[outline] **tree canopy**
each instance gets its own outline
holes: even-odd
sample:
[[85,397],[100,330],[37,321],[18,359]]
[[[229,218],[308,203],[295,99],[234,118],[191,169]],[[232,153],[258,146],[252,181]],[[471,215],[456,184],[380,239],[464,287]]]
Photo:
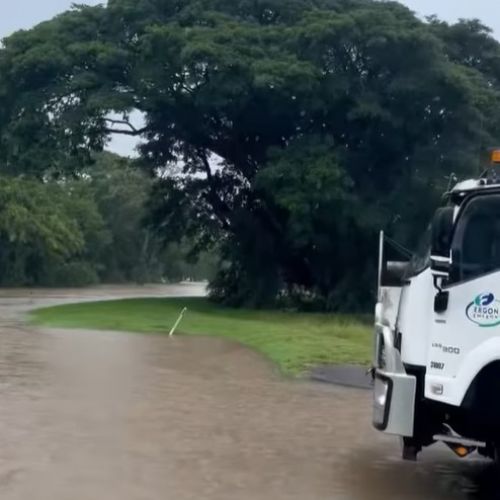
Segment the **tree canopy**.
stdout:
[[[156,179],[149,210],[156,228],[167,240],[194,238],[198,250],[216,242],[222,252],[219,273],[213,284],[213,295],[230,303],[264,305],[283,295],[307,297],[319,308],[363,308],[372,298],[377,231],[383,228],[407,244],[413,244],[453,172],[459,176],[478,171],[480,151],[500,138],[499,106],[500,46],[477,20],[450,25],[433,18],[424,22],[399,3],[362,0],[109,0],[107,7],[78,7],[34,28],[5,39],[0,54],[0,161],[6,172],[21,172],[39,176],[72,174],[105,145],[112,133],[139,137],[142,164]],[[140,112],[144,123],[138,127],[129,121],[133,112]]]

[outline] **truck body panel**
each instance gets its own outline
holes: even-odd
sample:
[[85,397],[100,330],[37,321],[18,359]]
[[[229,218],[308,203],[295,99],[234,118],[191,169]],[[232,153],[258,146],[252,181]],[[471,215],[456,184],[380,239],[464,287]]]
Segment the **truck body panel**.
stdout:
[[431,227],[428,252],[417,254],[405,266],[400,262],[388,262],[384,254],[385,248],[381,235],[378,301],[375,318],[373,424],[378,430],[403,437],[405,458],[415,456],[422,447],[442,440],[461,457],[476,449],[489,457],[500,456],[500,311],[500,183],[492,185],[487,178],[462,183],[449,193],[449,205],[438,211]]

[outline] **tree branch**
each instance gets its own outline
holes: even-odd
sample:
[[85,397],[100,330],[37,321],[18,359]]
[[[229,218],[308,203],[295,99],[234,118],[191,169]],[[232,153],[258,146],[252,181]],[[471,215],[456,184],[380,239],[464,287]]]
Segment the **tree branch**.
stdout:
[[206,174],[209,188],[208,200],[211,204],[214,211],[217,215],[222,225],[224,230],[230,230],[231,228],[229,213],[231,213],[231,209],[218,195],[209,161],[205,152],[201,150],[198,154]]
[[200,153],[200,158],[202,161],[203,166],[209,182],[211,185],[213,182],[213,177],[210,164],[207,157],[205,153],[203,152],[204,153]]
[[113,125],[124,125],[130,128],[131,131],[135,132],[138,130],[127,120],[119,120],[107,118],[104,119],[104,120],[109,123]]
[[122,135],[135,136],[139,136],[143,134],[149,130],[149,127],[144,127],[140,129],[129,130],[125,129],[120,129],[110,128],[108,127],[103,130],[107,133],[110,133]]
[[[104,118],[105,123],[106,121],[110,126],[106,127],[105,130],[108,133],[112,133],[124,135],[134,136],[138,136],[144,133],[149,130],[148,126],[138,129],[128,120],[120,120],[108,118]],[[114,128],[113,125],[119,125],[124,126],[129,128]]]

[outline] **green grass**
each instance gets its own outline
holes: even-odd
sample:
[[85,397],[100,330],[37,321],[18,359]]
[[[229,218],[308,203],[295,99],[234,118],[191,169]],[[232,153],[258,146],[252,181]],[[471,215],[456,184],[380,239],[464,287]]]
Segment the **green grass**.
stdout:
[[371,350],[371,327],[361,318],[340,315],[230,309],[210,303],[207,299],[185,298],[170,299],[137,299],[58,306],[34,311],[32,315],[32,322],[37,325],[53,327],[128,331],[150,333],[168,333],[183,307],[189,308],[176,334],[216,336],[237,341],[268,356],[287,374],[298,374],[315,365],[334,363],[369,364]]

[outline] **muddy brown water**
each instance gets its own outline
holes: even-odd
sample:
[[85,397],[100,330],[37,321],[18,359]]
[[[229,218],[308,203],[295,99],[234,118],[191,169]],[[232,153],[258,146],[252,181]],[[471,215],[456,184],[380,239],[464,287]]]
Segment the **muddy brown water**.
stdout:
[[258,354],[228,342],[205,338],[188,338],[103,332],[35,329],[24,325],[24,313],[35,307],[66,302],[132,296],[194,295],[204,293],[196,284],[172,287],[103,288],[81,291],[33,291],[13,290],[0,292],[0,500],[220,500],[343,499],[356,500],[497,498],[497,472],[486,462],[476,458],[461,462],[439,446],[424,453],[418,465],[400,461],[398,440],[377,434],[370,426],[370,392],[280,378],[273,366]]

